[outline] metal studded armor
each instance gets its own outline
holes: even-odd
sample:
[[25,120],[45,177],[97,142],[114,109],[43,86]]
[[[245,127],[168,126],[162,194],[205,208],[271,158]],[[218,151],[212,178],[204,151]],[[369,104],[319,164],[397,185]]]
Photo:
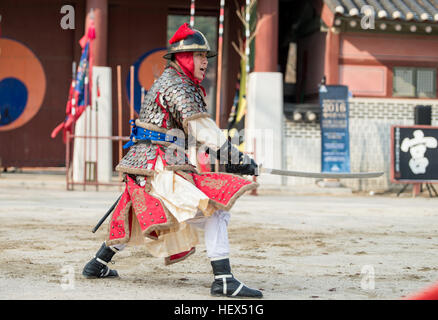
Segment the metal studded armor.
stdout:
[[[113,209],[105,245],[111,246],[128,243],[143,243],[151,255],[165,258],[165,265],[181,261],[193,253],[198,242],[198,238],[195,228],[189,223],[182,222],[199,218],[199,212],[206,218],[211,217],[218,209],[228,211],[242,194],[257,187],[257,184],[242,177],[228,173],[210,172],[204,168],[199,173],[195,168],[196,163],[189,163],[187,146],[193,147],[193,141],[188,142],[188,129],[190,121],[202,118],[210,118],[204,100],[205,92],[195,79],[184,73],[179,64],[184,52],[203,51],[209,56],[214,56],[205,37],[198,31],[190,29],[186,23],[177,30],[169,42],[171,46],[165,58],[171,60],[161,76],[155,82],[145,96],[140,110],[139,117],[133,125],[129,142],[124,146],[130,148],[115,170],[124,173],[125,190]],[[220,129],[215,127],[212,134],[218,133]],[[144,237],[153,240],[144,242]],[[188,67],[182,62],[182,67]],[[200,147],[202,139],[198,142]]]
[[[179,129],[179,132],[184,134],[184,137],[179,136],[178,138],[187,141],[187,129],[188,121],[194,119],[204,117],[209,117],[201,88],[197,85],[188,77],[184,73],[177,64],[170,62],[160,78],[156,80],[146,95],[140,110],[139,118],[135,122],[136,126],[142,128],[165,134],[174,129]],[[171,170],[181,170],[196,171],[194,164],[190,164],[187,158],[187,152],[184,148],[173,145],[170,153],[168,149],[173,143],[166,141],[152,141],[146,140],[136,142],[117,166],[116,170],[124,173],[150,176],[154,174],[154,170],[156,160],[159,155],[165,160],[164,166]]]

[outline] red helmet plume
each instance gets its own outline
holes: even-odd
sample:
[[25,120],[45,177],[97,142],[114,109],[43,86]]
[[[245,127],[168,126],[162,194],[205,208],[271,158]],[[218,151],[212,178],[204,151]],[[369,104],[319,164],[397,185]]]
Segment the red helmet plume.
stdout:
[[180,26],[173,36],[169,41],[169,44],[172,44],[181,40],[185,39],[186,37],[195,33],[195,31],[190,28],[188,24],[189,23],[184,23],[184,24]]

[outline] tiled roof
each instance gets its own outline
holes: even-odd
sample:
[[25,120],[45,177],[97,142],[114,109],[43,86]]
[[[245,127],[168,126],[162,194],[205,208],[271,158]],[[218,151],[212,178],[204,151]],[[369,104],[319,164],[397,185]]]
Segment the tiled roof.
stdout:
[[375,17],[379,19],[398,20],[410,22],[419,22],[438,23],[438,0],[324,0],[331,11],[337,15],[354,18],[359,18],[367,15],[366,6],[369,6],[373,8]]

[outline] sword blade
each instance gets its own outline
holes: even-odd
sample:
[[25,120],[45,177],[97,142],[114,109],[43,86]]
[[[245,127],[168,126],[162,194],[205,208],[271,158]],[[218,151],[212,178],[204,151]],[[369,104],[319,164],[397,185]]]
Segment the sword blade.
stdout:
[[268,174],[286,176],[296,177],[317,178],[340,179],[361,179],[376,178],[382,176],[385,172],[369,172],[347,173],[323,173],[313,172],[295,171],[283,170],[268,168],[261,167],[259,170],[259,174],[263,173]]

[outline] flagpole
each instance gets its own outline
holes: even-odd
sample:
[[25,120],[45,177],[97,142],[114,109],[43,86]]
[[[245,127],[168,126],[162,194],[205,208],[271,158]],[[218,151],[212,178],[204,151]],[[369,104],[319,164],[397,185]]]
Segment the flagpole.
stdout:
[[195,0],[191,0],[190,13],[190,27],[192,28],[194,27],[194,23],[195,7]]
[[225,0],[220,0],[220,10],[219,25],[218,48],[217,74],[217,78],[216,101],[216,123],[218,127],[220,127],[221,105],[221,90],[222,68],[222,58],[223,36],[223,32],[224,12],[224,8]]
[[[88,130],[89,136],[92,136],[93,135],[92,120],[93,115],[91,102],[89,105],[88,106],[88,101],[87,99],[86,107],[89,111],[89,128]],[[92,140],[90,137],[88,143],[89,155],[89,166],[92,161]],[[88,79],[88,88],[90,88],[90,79]],[[92,178],[91,177],[90,173],[88,176],[88,179]],[[90,102],[91,100],[91,94],[89,94],[89,96]]]
[[[76,85],[77,65],[75,61],[73,61],[72,64],[72,84],[71,84],[73,88],[71,92],[72,92],[71,98],[69,94],[69,100],[71,101],[71,105],[70,114],[74,115],[76,111],[75,104],[76,102],[74,98],[74,89]],[[71,135],[75,136],[75,128],[76,130],[75,122],[72,122],[71,129],[72,134]],[[74,150],[74,142],[72,145],[72,149]],[[73,155],[73,150],[72,153]]]
[[99,87],[99,76],[96,77],[96,82],[95,87],[96,85],[95,105],[95,128],[96,126],[95,132],[96,140],[95,138],[96,155],[95,159],[96,161],[95,172],[94,170],[95,175],[96,187],[96,191],[98,191],[99,180],[98,177],[98,149],[99,141],[98,122],[98,107]]
[[131,66],[130,69],[130,120],[134,120],[134,66]]
[[[119,148],[119,162],[121,161],[122,157],[122,139],[121,141],[122,133],[122,107],[121,86],[121,67],[119,64],[117,67],[117,82],[118,102],[118,134],[119,138],[118,142]],[[119,178],[121,181],[121,172],[119,172]]]
[[[74,151],[74,142],[70,147],[70,133],[67,129],[66,132],[66,184],[67,190],[70,190],[70,171],[70,157],[70,151],[72,155]],[[75,61],[73,61],[72,64],[72,79],[71,86],[69,90],[71,94],[71,96],[69,93],[69,99],[71,104],[71,108],[70,113],[74,114],[75,110],[74,109],[74,102],[73,91],[76,84],[76,70],[77,66]],[[75,124],[73,121],[71,131],[72,129],[72,134],[74,137],[75,133]],[[73,180],[73,175],[71,177]]]
[[131,65],[130,70],[130,120],[134,120],[134,66]]
[[[90,24],[87,31],[87,36],[89,40],[89,63],[87,81],[87,94],[90,96],[85,101],[85,111],[89,110],[89,127],[88,132],[91,137],[93,132],[92,127],[92,115],[93,117],[91,98],[92,100],[92,74],[93,70],[92,69],[94,60],[93,55],[94,48],[93,47],[93,41],[90,37],[90,25],[94,23],[94,11],[91,7],[89,15]],[[88,138],[86,139],[88,146],[89,151],[88,160],[89,164],[88,165],[88,181],[90,181],[91,175],[92,155],[92,138]],[[90,106],[88,103],[88,99],[90,99]],[[84,168],[87,169],[87,167]],[[97,167],[97,162],[96,165]]]
[[[247,112],[248,108],[248,80],[250,69],[250,61],[249,63],[250,55],[250,45],[249,41],[250,37],[250,0],[246,0],[245,17],[245,23],[246,21],[245,30],[245,84],[245,113]],[[248,116],[245,116],[244,124],[244,128],[246,131],[248,120]],[[248,149],[247,143],[245,143],[244,149]]]
[[88,118],[87,111],[88,110],[87,105],[88,93],[87,95],[88,85],[88,77],[89,76],[85,75],[84,82],[84,106],[85,104],[84,111],[84,148],[83,146],[84,152],[83,162],[84,168],[83,166],[84,172],[84,180],[83,189],[85,192],[86,186],[86,172],[87,168],[86,164],[87,152],[87,147],[88,131],[87,122]]
[[247,98],[248,80],[248,76],[250,69],[249,61],[250,53],[250,46],[249,42],[250,34],[250,10],[249,12],[250,4],[250,0],[246,0],[246,5],[245,12],[246,10],[245,17],[245,23],[246,21],[245,30],[245,39],[246,37],[245,44],[245,49],[246,65],[245,63],[246,73],[245,86],[246,86],[245,90],[245,94]]

